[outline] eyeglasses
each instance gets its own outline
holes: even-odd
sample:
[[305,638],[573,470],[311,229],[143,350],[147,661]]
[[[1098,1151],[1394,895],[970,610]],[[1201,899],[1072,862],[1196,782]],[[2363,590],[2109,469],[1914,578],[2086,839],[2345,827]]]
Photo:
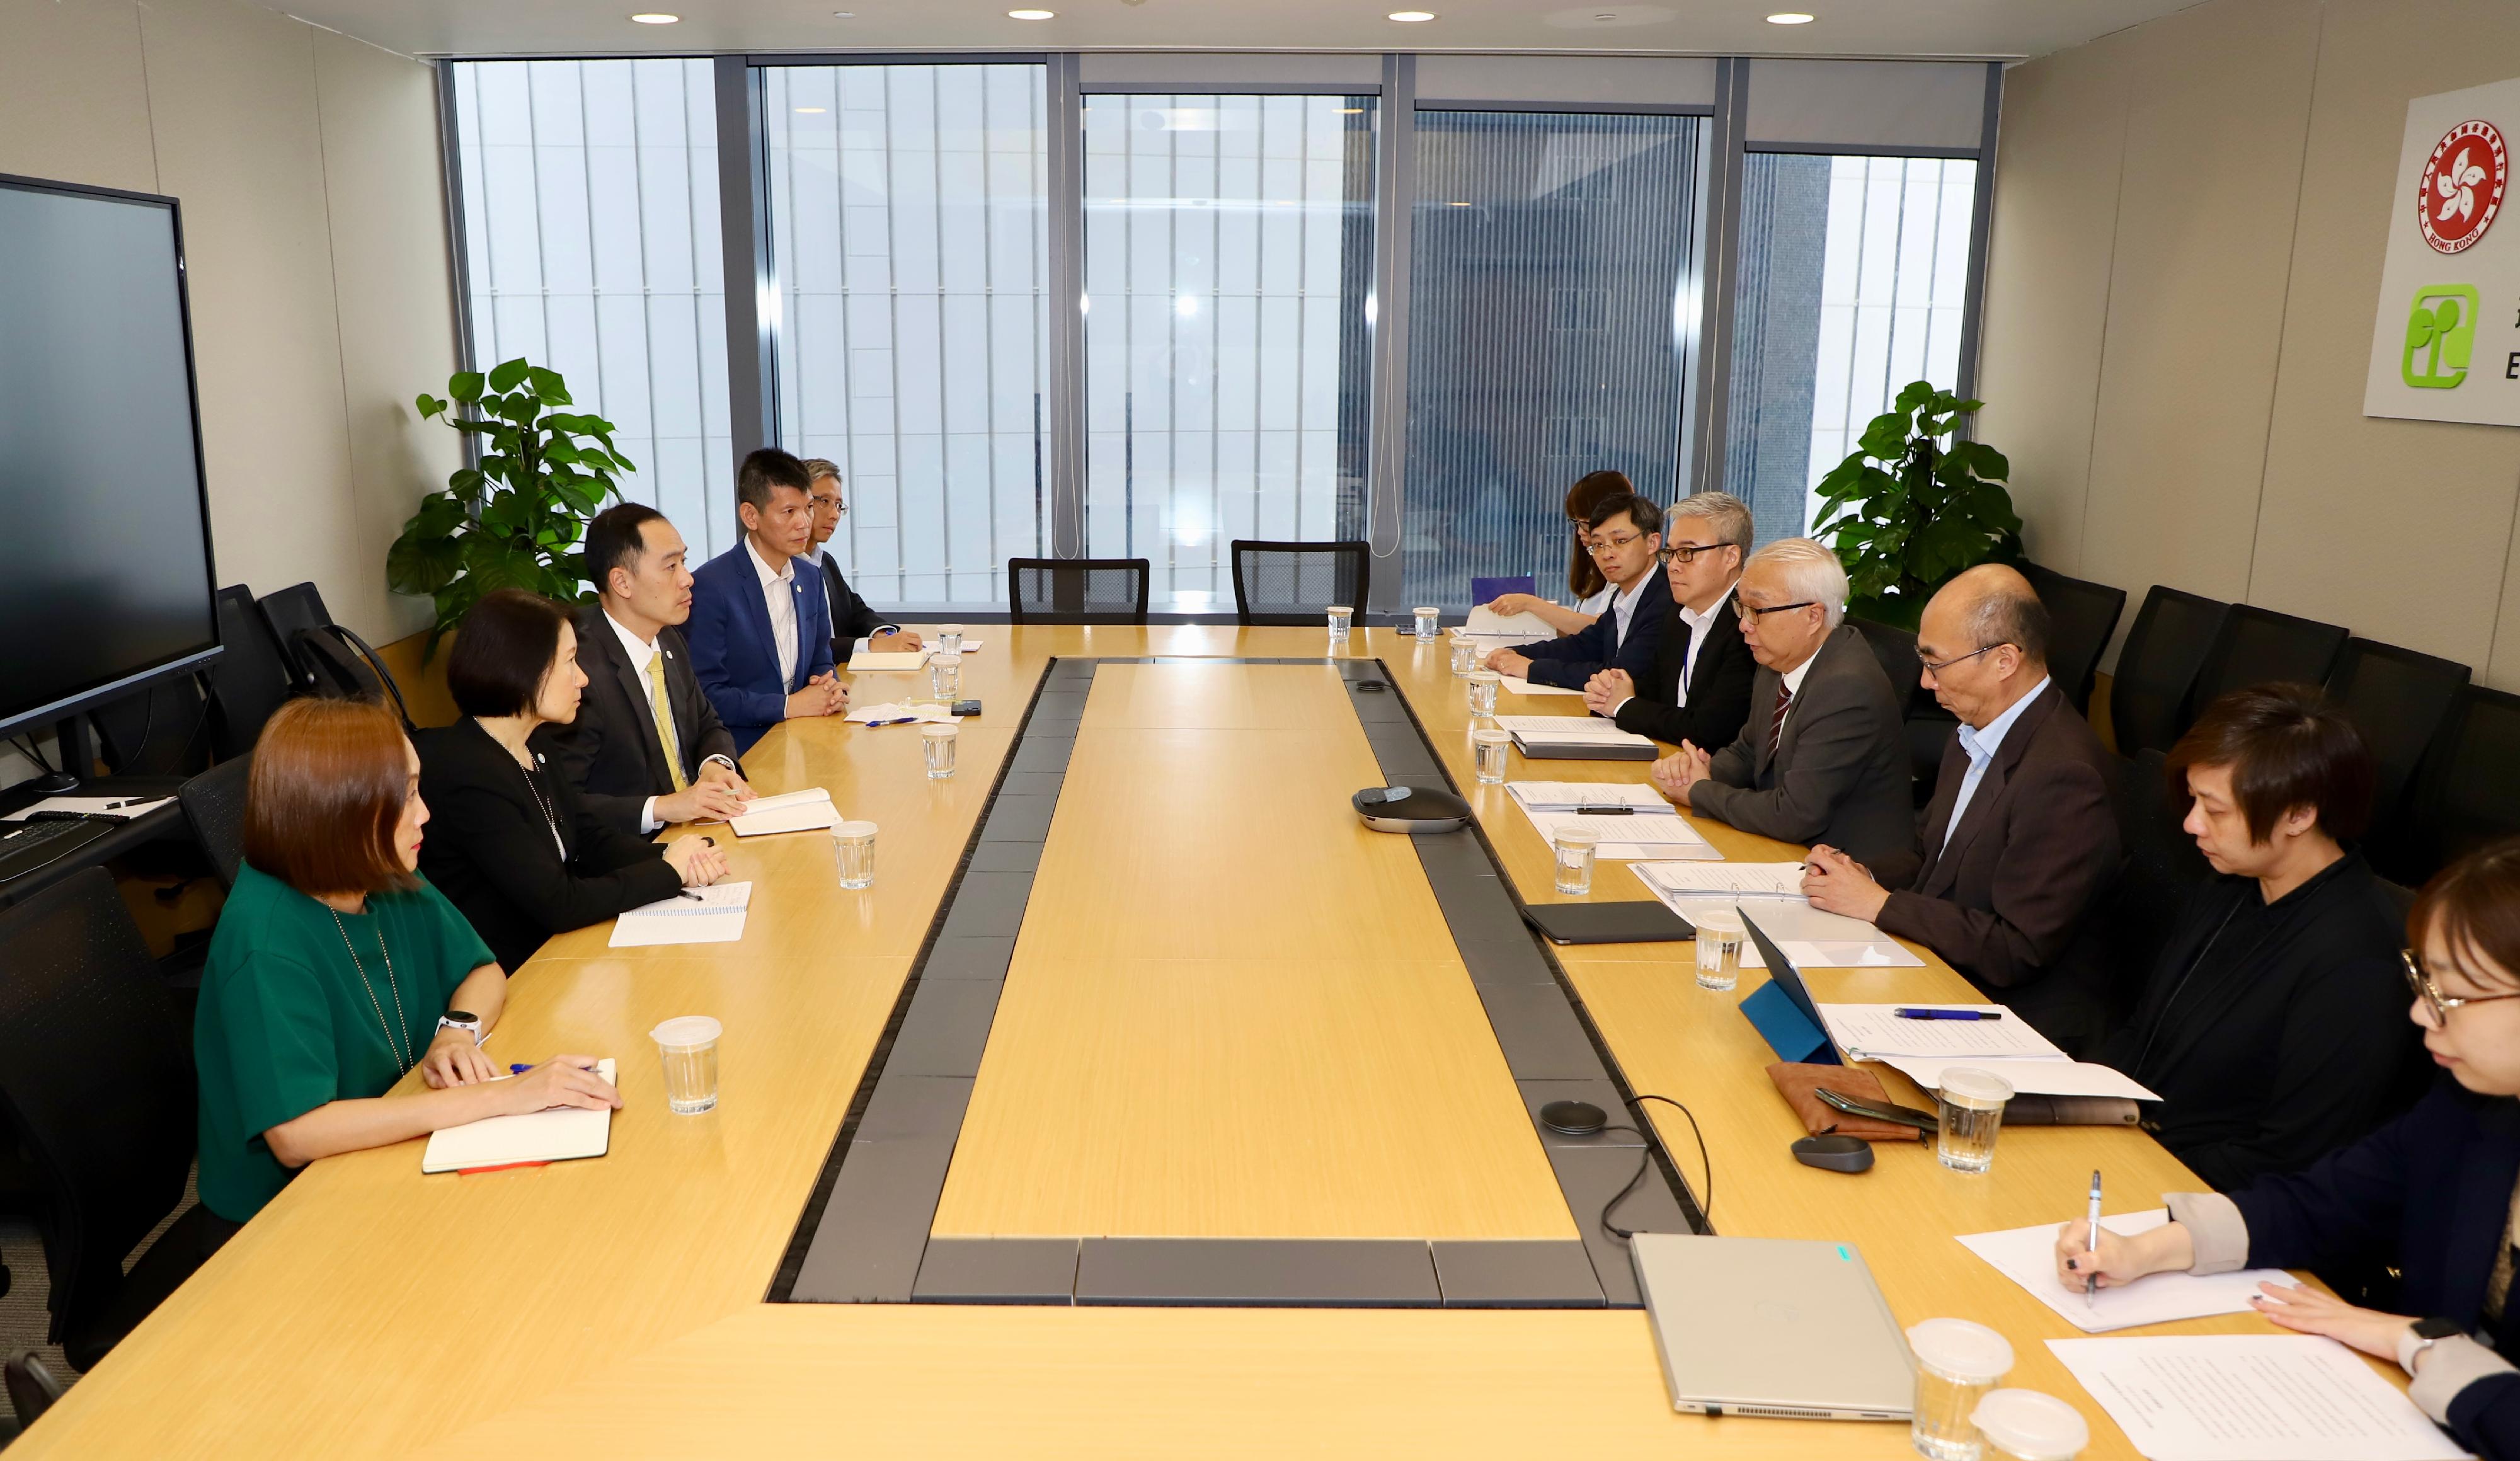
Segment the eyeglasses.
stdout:
[[1622,536],[1596,535],[1588,545],[1590,551],[1597,555],[1606,551],[1620,551],[1641,540],[1646,534],[1632,533]]
[[1939,675],[1953,665],[2004,646],[2004,641],[1981,647],[1977,650],[1940,662],[1929,660],[1920,650],[1917,657],[1923,671]]
[[2411,992],[2427,1006],[2436,1025],[2446,1025],[2450,1013],[2467,1005],[2520,998],[2520,992],[2486,995],[2460,998],[2444,996],[2423,969],[2417,956],[2411,948],[2401,951],[2402,966]]
[[1762,621],[1765,616],[1783,611],[1816,607],[1816,601],[1804,601],[1764,607],[1750,606],[1735,593],[1732,603],[1737,616],[1744,620]]
[[1698,555],[1720,551],[1734,544],[1717,542],[1704,544],[1675,544],[1658,551],[1657,558],[1661,563],[1668,564],[1676,560],[1684,566],[1690,565]]

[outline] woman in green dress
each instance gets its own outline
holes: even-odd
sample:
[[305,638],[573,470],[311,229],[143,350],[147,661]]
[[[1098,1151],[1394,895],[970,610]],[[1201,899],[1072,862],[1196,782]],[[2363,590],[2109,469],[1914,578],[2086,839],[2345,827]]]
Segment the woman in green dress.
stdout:
[[[200,1083],[200,1196],[222,1239],[260,1210],[306,1164],[323,1157],[399,1142],[489,1117],[564,1106],[594,1109],[621,1104],[589,1056],[554,1056],[516,1079],[492,1080],[500,1069],[477,1047],[504,1011],[506,976],[460,912],[415,872],[428,812],[418,792],[419,760],[396,718],[380,705],[296,699],[273,714],[253,752],[241,866],[212,939],[197,1009],[195,1045]],[[417,1065],[428,1089],[387,1099],[384,1093]]]

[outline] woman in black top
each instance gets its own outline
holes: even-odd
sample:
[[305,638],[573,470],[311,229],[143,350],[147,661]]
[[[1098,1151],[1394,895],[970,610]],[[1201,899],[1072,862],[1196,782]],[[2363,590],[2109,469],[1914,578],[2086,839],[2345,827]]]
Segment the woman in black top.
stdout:
[[2216,702],[2169,753],[2170,778],[2191,799],[2184,825],[2219,876],[2196,894],[2157,963],[2133,1023],[2104,1042],[2094,1059],[2128,1073],[2164,1097],[2145,1109],[2146,1124],[2174,1154],[2219,1191],[2242,1186],[2263,1173],[2292,1171],[2364,1134],[2413,1102],[2424,1080],[2418,1034],[2404,1019],[2406,991],[2399,959],[2402,904],[2349,845],[2365,827],[2373,783],[2370,755],[2351,724],[2311,686],[2271,684],[2235,692]]
[[421,871],[466,917],[505,968],[516,971],[550,936],[717,880],[725,872],[725,857],[705,840],[687,836],[665,846],[621,833],[587,811],[567,778],[551,775],[527,739],[538,725],[572,721],[586,678],[576,663],[574,626],[561,606],[520,589],[499,589],[482,597],[460,623],[448,664],[448,687],[465,717],[450,727],[420,732],[414,739],[422,762],[421,791],[435,817],[421,855]]

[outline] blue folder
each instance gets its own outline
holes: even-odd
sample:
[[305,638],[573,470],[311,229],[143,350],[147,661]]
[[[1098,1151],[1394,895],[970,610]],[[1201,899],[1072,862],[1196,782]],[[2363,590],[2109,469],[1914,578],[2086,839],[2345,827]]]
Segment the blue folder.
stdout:
[[1471,581],[1471,602],[1474,606],[1487,604],[1507,593],[1520,593],[1531,594],[1536,592],[1536,578],[1527,574],[1518,576],[1473,577]]

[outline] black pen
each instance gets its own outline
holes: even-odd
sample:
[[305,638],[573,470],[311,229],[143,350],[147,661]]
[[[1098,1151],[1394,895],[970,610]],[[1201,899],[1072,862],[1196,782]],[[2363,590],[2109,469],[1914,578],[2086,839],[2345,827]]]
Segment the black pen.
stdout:
[[101,809],[109,811],[115,810],[139,804],[141,799],[133,799],[107,802]]
[[678,890],[678,896],[696,901],[705,901],[701,894],[688,889]]

